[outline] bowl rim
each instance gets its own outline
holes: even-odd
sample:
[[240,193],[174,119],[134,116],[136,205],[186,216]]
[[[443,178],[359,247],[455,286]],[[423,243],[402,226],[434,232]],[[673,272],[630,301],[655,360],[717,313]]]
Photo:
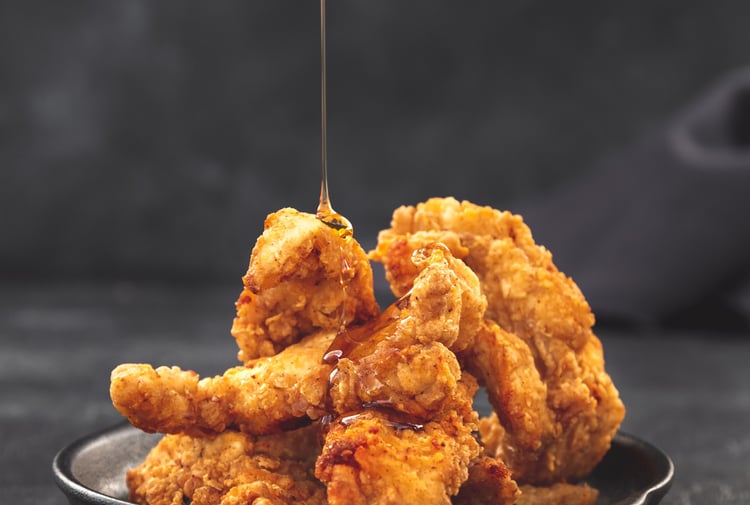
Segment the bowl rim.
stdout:
[[133,505],[133,502],[123,500],[103,494],[81,483],[74,475],[72,471],[72,464],[76,456],[93,442],[104,436],[136,428],[126,422],[104,428],[79,438],[61,449],[53,458],[52,469],[54,478],[57,485],[69,499],[73,498],[86,503],[91,503],[99,505]]
[[[133,505],[132,502],[106,495],[83,484],[74,475],[72,471],[72,464],[78,454],[92,443],[105,435],[112,435],[125,431],[135,430],[141,431],[126,422],[111,426],[81,437],[61,449],[55,456],[52,462],[52,467],[55,483],[68,498],[71,503],[84,503],[94,505]],[[645,453],[658,469],[658,473],[661,477],[649,486],[638,491],[629,497],[627,502],[619,502],[613,505],[645,505],[658,502],[670,489],[675,471],[675,466],[672,460],[666,453],[649,442],[623,431],[618,431],[612,439],[612,447],[617,447],[621,450],[629,450]]]
[[649,487],[643,489],[638,497],[633,497],[633,501],[627,503],[629,505],[645,505],[651,503],[653,499],[659,500],[668,492],[671,487],[673,480],[675,471],[675,467],[674,463],[667,453],[657,447],[649,442],[628,433],[619,431],[613,438],[613,442],[625,448],[636,448],[647,453],[649,457],[659,468],[659,473],[663,476]]

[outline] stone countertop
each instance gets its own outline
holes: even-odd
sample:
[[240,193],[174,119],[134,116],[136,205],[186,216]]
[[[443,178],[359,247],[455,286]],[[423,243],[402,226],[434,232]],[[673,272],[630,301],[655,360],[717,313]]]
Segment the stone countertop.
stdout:
[[[110,369],[122,362],[146,362],[191,368],[202,374],[216,374],[236,363],[236,347],[229,333],[238,286],[204,288],[172,286],[137,287],[121,283],[117,285],[71,285],[3,286],[0,290],[0,490],[3,502],[24,505],[66,504],[66,499],[53,482],[51,463],[56,452],[75,439],[122,421],[108,399]],[[655,329],[635,332],[602,328],[597,332],[603,341],[608,368],[629,410],[622,429],[663,449],[671,456],[677,468],[672,488],[662,503],[668,505],[715,504],[746,504],[750,498],[750,335],[694,331],[668,332]]]

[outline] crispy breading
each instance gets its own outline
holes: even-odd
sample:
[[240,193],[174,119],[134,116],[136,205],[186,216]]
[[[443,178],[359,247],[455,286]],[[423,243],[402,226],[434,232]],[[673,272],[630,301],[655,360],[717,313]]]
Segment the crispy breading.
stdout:
[[462,372],[454,351],[471,346],[476,332],[481,323],[486,303],[480,292],[478,279],[462,262],[454,260],[446,247],[432,247],[417,251],[415,263],[419,272],[409,292],[380,316],[369,324],[339,336],[332,347],[340,343],[344,349],[333,349],[341,355],[331,382],[331,395],[334,411],[342,415],[360,409],[362,404],[380,404],[426,421],[442,409],[455,393]]
[[343,415],[362,410],[362,405],[378,405],[407,414],[419,421],[428,420],[444,408],[445,402],[455,395],[461,375],[461,370],[455,355],[441,343],[415,344],[402,349],[391,346],[389,342],[384,342],[360,360],[344,359],[340,360],[331,384],[332,409]]
[[536,244],[521,216],[451,198],[433,198],[416,206],[402,206],[394,211],[390,228],[380,232],[376,249],[370,253],[371,259],[384,263],[387,277],[396,296],[400,296],[407,289],[414,277],[415,267],[409,268],[407,257],[415,250],[438,241],[445,244],[456,258],[462,259],[478,276],[488,300],[487,315],[506,329],[523,337],[541,334],[568,342],[576,349],[589,339],[594,317],[586,301],[573,281],[557,270],[549,250]]
[[[625,411],[605,368],[601,344],[591,329],[595,319],[577,286],[556,268],[548,251],[536,244],[521,217],[446,197],[395,210],[390,229],[382,231],[371,258],[384,264],[388,281],[399,300],[381,313],[374,299],[370,263],[356,240],[343,237],[312,215],[285,208],[269,216],[252,254],[232,330],[245,366],[231,368],[220,376],[201,379],[193,371],[137,364],[121,365],[112,372],[110,392],[115,407],[140,429],[170,433],[127,478],[132,498],[145,505],[323,504],[427,505],[522,504],[593,505],[597,490],[568,484],[588,474],[605,453]],[[485,385],[495,413],[481,421],[471,405],[479,383]]]
[[510,456],[498,458],[513,467],[516,459],[514,451],[534,451],[540,449],[540,441],[549,434],[557,432],[553,417],[547,406],[548,389],[535,365],[533,354],[524,341],[515,335],[504,330],[492,321],[486,321],[476,338],[474,346],[465,359],[468,369],[485,385],[489,398],[500,407],[495,407],[496,416],[502,416],[502,426],[507,427],[507,433],[504,429],[501,437],[496,436],[492,441],[483,439],[484,443],[491,449],[487,452],[496,457],[496,448],[500,442],[513,451],[506,451]]
[[468,469],[481,454],[482,450],[472,433],[479,427],[472,403],[478,385],[470,374],[463,372],[451,347],[465,348],[471,344],[485,306],[476,276],[461,263],[454,261],[448,249],[439,245],[418,251],[414,258],[418,273],[409,292],[370,325],[349,336],[341,335],[340,356],[331,384],[333,418],[315,474],[327,483],[329,504],[448,504],[468,475]]
[[319,451],[319,425],[310,426],[275,435],[256,437],[228,430],[212,438],[196,438],[185,435],[167,435],[152,449],[143,463],[127,473],[127,483],[130,490],[130,500],[142,505],[182,505],[187,502],[196,505],[322,505],[326,503],[325,488],[313,475],[315,456]]
[[515,505],[520,494],[520,490],[511,476],[510,470],[501,462],[492,457],[486,456],[480,458],[470,467],[468,479],[462,485],[458,494],[453,500],[453,505]]
[[420,427],[389,419],[389,415],[372,409],[333,422],[326,436],[324,446],[316,464],[316,476],[327,484],[328,503],[332,505],[402,505],[406,504],[449,505],[451,496],[457,494],[462,483],[467,479],[470,465],[481,455],[481,448],[473,434],[476,427],[476,414],[471,407],[471,401],[477,386],[467,373],[456,395],[442,413]]
[[114,405],[133,425],[147,432],[188,433],[196,436],[219,433],[227,429],[236,429],[255,435],[276,432],[310,418],[318,418],[326,412],[325,402],[328,392],[328,377],[333,367],[322,362],[321,357],[335,336],[331,331],[324,331],[307,337],[276,355],[250,361],[247,365],[230,368],[223,375],[201,379],[195,372],[182,370],[177,367],[160,367],[155,369],[146,364],[122,364],[115,368],[111,375],[110,395]]
[[231,332],[240,347],[239,358],[243,363],[262,356],[272,355],[305,336],[319,330],[336,330],[343,326],[368,320],[380,312],[374,296],[372,270],[364,250],[352,236],[343,240],[334,229],[324,224],[313,215],[286,208],[267,216],[263,234],[259,237],[252,252],[247,272],[243,279],[244,288],[236,303],[237,313]]
[[[401,207],[394,212],[391,228],[380,232],[377,248],[370,253],[371,258],[383,263],[393,291],[397,296],[411,287],[417,270],[410,260],[413,251],[437,242],[444,244],[477,275],[487,302],[486,319],[502,329],[484,333],[479,347],[469,349],[463,356],[469,369],[488,385],[489,398],[504,428],[501,442],[497,444],[495,455],[509,466],[518,481],[541,484],[582,477],[590,472],[606,451],[625,413],[617,391],[605,371],[601,344],[592,331],[594,318],[586,301],[575,283],[556,268],[548,250],[535,244],[530,231],[520,216],[448,198],[433,198],[414,207]],[[510,376],[504,367],[509,365],[516,366],[516,374]],[[517,380],[520,371],[529,381]]]

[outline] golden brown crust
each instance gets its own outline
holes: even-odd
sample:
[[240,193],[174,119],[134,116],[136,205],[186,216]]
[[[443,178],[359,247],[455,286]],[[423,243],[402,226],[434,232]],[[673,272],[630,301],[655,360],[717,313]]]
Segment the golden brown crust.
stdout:
[[[370,263],[356,241],[344,238],[311,215],[286,208],[269,216],[252,254],[232,331],[245,366],[231,368],[220,376],[201,379],[192,371],[145,365],[121,365],[112,372],[111,395],[116,408],[143,430],[182,433],[165,437],[127,478],[133,499],[142,504],[240,505],[299,504],[533,504],[590,505],[597,499],[595,489],[565,484],[586,475],[605,453],[625,411],[605,369],[601,344],[592,331],[593,315],[576,285],[556,268],[548,251],[534,242],[521,217],[446,197],[395,210],[391,228],[380,233],[373,259],[383,262],[393,291],[402,298],[381,314],[374,298]],[[486,386],[495,414],[480,421],[472,405],[478,382]],[[320,421],[300,430],[311,419]]]
[[503,429],[497,444],[488,446],[488,452],[508,464],[518,482],[543,483],[579,478],[589,473],[606,451],[624,415],[624,409],[616,389],[605,371],[601,344],[592,331],[594,316],[576,284],[556,268],[548,250],[536,244],[521,217],[449,198],[433,198],[414,207],[401,207],[394,212],[391,228],[380,233],[377,248],[369,254],[371,258],[384,264],[387,277],[395,294],[408,290],[414,278],[416,268],[408,265],[412,252],[437,241],[443,243],[477,275],[487,301],[486,324],[477,337],[477,344],[462,354],[462,360],[488,387],[489,396]]
[[512,478],[510,470],[501,462],[491,457],[485,456],[476,461],[470,469],[468,478],[462,486],[458,494],[453,500],[453,505],[513,505],[521,493],[516,483]]
[[212,439],[191,437],[186,435],[167,435],[153,448],[143,463],[126,474],[131,500],[142,505],[182,505],[187,502],[197,505],[295,504],[322,505],[326,503],[324,488],[313,475],[314,456],[319,450],[317,424],[296,430],[264,437],[256,437],[236,432],[226,431]]
[[481,455],[481,448],[473,434],[476,427],[476,415],[471,408],[471,401],[477,385],[467,374],[456,395],[441,415],[428,422],[421,428],[390,419],[388,415],[374,410],[365,411],[349,418],[343,418],[333,422],[325,439],[325,444],[316,464],[316,476],[327,484],[328,502],[332,505],[378,505],[423,504],[449,505],[451,496],[455,495],[468,476],[469,467]]
[[448,504],[468,475],[468,469],[481,454],[481,448],[473,434],[478,427],[476,414],[472,408],[472,400],[478,386],[470,374],[462,372],[453,348],[464,349],[471,345],[485,307],[476,276],[460,262],[453,259],[447,248],[436,246],[418,251],[414,263],[418,273],[409,292],[396,304],[384,312],[385,324],[375,325],[378,330],[348,350],[339,361],[332,383],[331,394],[334,417],[316,468],[316,475],[327,484],[328,501],[332,504]]
[[324,414],[331,366],[323,363],[321,357],[335,335],[330,332],[322,332],[307,337],[276,355],[251,361],[245,366],[233,367],[220,376],[201,379],[195,372],[182,370],[177,367],[160,367],[155,369],[145,364],[122,364],[112,371],[110,393],[115,408],[135,426],[147,432],[186,433],[196,436],[216,434],[228,429],[236,429],[255,435],[277,432],[286,427],[294,426],[308,418],[318,418]]
[[380,312],[373,291],[372,271],[365,252],[354,238],[343,238],[332,228],[324,224],[313,215],[286,208],[266,217],[263,234],[259,237],[253,250],[247,272],[243,279],[244,288],[236,304],[237,313],[231,332],[240,347],[239,359],[244,362],[263,356],[273,355],[306,335],[319,330],[336,330],[342,325],[354,324],[368,320]]

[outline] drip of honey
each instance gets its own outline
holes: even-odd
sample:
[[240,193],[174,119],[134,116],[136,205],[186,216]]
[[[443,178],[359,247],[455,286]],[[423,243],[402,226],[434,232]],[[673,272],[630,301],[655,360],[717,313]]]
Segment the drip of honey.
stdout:
[[[336,336],[323,357],[324,362],[334,366],[329,378],[329,390],[338,372],[337,365],[340,359],[346,357],[354,359],[368,355],[376,344],[392,334],[403,310],[408,302],[409,292],[384,311],[376,319],[357,327],[346,327],[345,309],[342,305],[340,326]],[[320,195],[316,216],[322,222],[336,231],[343,241],[353,237],[353,227],[350,221],[333,209],[328,188],[327,159],[326,36],[326,13],[325,0],[320,0],[321,64],[321,161],[322,171]],[[385,424],[397,430],[423,430],[423,425],[412,421],[409,416],[392,408],[391,402],[383,401],[363,404],[362,409],[377,410],[385,415]],[[321,418],[321,424],[326,425],[336,420],[347,427],[363,414],[355,413],[339,416],[329,407],[329,414]],[[340,283],[342,288],[344,304],[346,302],[346,289],[351,268],[347,263],[342,242]],[[330,396],[327,402],[330,407]]]
[[325,0],[321,0],[320,24],[321,38],[321,158],[322,172],[320,197],[316,215],[323,223],[336,230],[343,239],[353,236],[353,227],[349,220],[334,210],[331,203],[328,187],[327,164],[327,108],[326,89],[327,85],[326,74],[326,15]]
[[[322,222],[336,231],[341,239],[346,240],[353,236],[353,226],[348,219],[334,210],[331,204],[328,186],[327,163],[327,107],[326,90],[327,86],[326,71],[326,7],[325,0],[320,0],[321,82],[321,162],[322,172],[319,203],[317,208],[316,217]],[[342,304],[340,318],[340,332],[344,329],[346,322],[346,312],[344,304],[346,303],[346,288],[353,271],[347,261],[343,243],[340,248],[341,254],[341,269],[339,280],[342,290]]]

